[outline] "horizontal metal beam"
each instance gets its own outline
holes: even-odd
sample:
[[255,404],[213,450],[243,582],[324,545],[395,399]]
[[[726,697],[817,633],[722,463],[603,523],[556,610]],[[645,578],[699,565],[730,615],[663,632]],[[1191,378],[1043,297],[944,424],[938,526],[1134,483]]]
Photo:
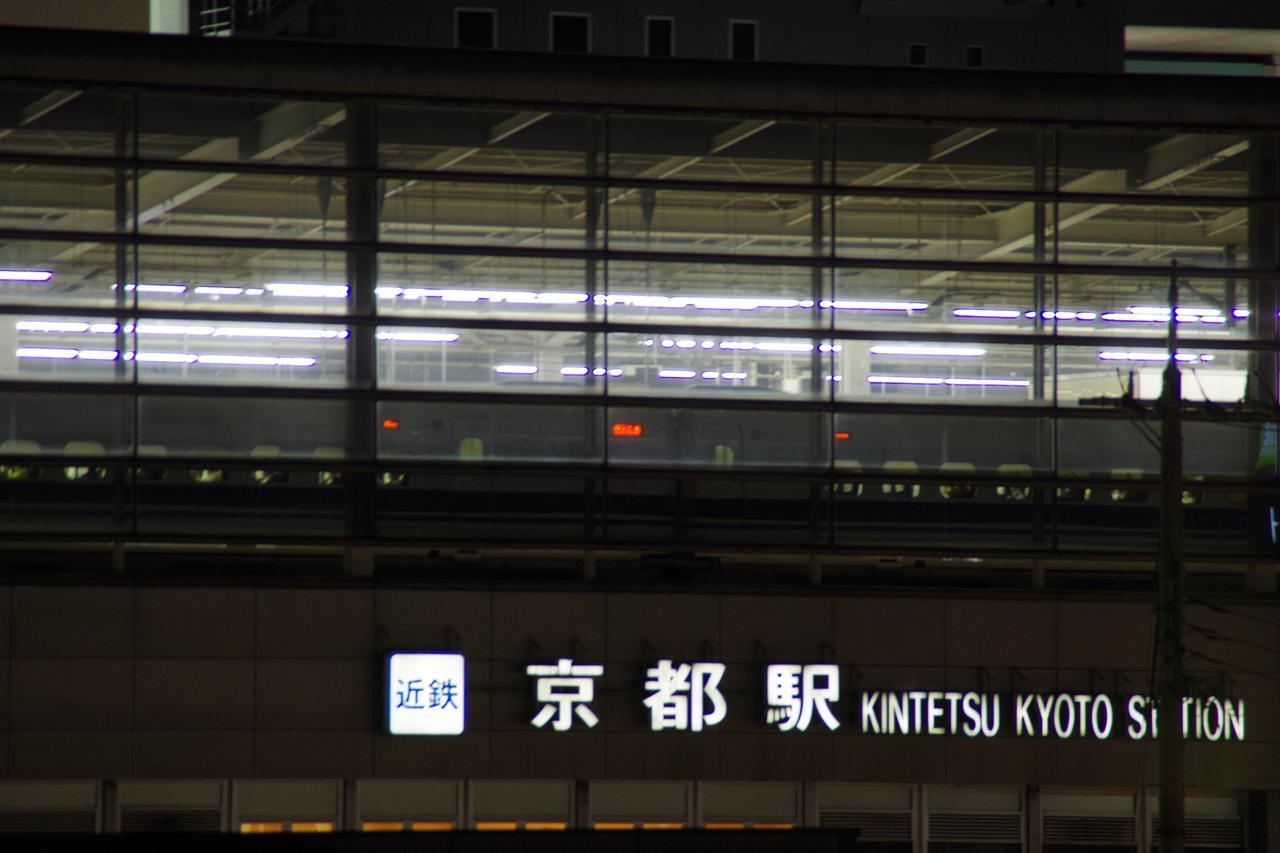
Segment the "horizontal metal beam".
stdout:
[[[600,411],[623,409],[647,409],[769,412],[820,415],[858,415],[1065,420],[1156,420],[1159,416],[1147,411],[1058,403],[996,403],[883,402],[878,400],[841,400],[815,394],[807,397],[776,395],[713,396],[607,393],[604,383],[579,393],[519,391],[464,391],[445,388],[363,388],[334,386],[185,384],[166,382],[137,382],[123,378],[118,382],[102,382],[0,379],[0,393],[66,396],[90,395],[129,398],[267,399],[341,402],[348,401],[400,403],[467,404],[485,407],[508,406],[592,409]],[[1224,404],[1213,411],[1194,409],[1184,413],[1184,421],[1209,423],[1270,424],[1280,419],[1280,413],[1267,409]]]
[[[978,272],[1014,275],[1062,275],[1159,278],[1168,276],[1168,264],[1095,264],[1016,261],[978,261],[955,259],[884,258],[851,255],[835,257],[804,254],[787,255],[722,252],[656,251],[605,249],[549,248],[508,245],[451,243],[439,244],[384,240],[380,241],[325,240],[288,238],[235,237],[193,234],[179,235],[161,231],[139,234],[46,229],[0,228],[0,240],[23,240],[49,242],[73,242],[87,240],[118,245],[269,249],[328,252],[355,251],[451,256],[515,257],[596,261],[631,261],[651,263],[697,263],[776,267],[848,269]],[[1280,271],[1259,268],[1213,267],[1179,264],[1180,278],[1280,282]]]
[[[1205,208],[1228,207],[1280,208],[1280,195],[1179,194],[1142,189],[1131,192],[1101,192],[1087,184],[1069,184],[1056,191],[979,189],[947,186],[925,188],[888,186],[866,183],[748,181],[732,182],[674,177],[703,157],[673,156],[636,175],[604,177],[570,174],[453,170],[449,167],[481,149],[452,148],[445,151],[420,168],[360,168],[307,163],[147,158],[128,158],[0,151],[0,163],[114,169],[162,170],[176,172],[231,172],[235,174],[383,179],[422,182],[478,183],[500,185],[633,189],[736,194],[784,195],[811,198],[815,193],[843,198],[968,201],[978,204],[1034,202],[1073,202],[1154,207]],[[904,164],[889,164],[887,168],[902,169]]]

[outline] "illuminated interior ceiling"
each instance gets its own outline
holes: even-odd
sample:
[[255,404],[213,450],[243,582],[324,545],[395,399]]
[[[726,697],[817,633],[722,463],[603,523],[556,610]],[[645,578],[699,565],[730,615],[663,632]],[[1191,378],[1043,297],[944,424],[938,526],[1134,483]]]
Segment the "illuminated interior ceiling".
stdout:
[[1280,29],[1262,29],[1129,25],[1125,29],[1125,49],[1130,52],[1143,52],[1165,54],[1197,54],[1218,56],[1265,57],[1280,56]]
[[[810,258],[831,252],[830,244],[814,248],[812,180],[883,190],[968,190],[965,198],[819,197],[825,235],[834,227],[837,255],[872,259],[1034,260],[1036,205],[980,194],[1036,190],[1036,136],[1021,130],[847,124],[837,127],[834,145],[815,139],[812,126],[762,120],[693,120],[623,117],[614,122],[608,173],[617,178],[722,182],[733,186],[715,190],[614,188],[604,191],[610,248]],[[571,183],[529,183],[529,177],[585,175],[586,121],[582,116],[536,112],[487,113],[407,109],[387,114],[379,128],[382,164],[419,170],[520,176],[520,184],[383,179],[382,239],[393,242],[505,247],[584,248],[589,190]],[[1243,251],[1248,239],[1246,209],[1195,200],[1197,195],[1232,196],[1247,192],[1247,139],[1231,136],[1062,133],[1057,154],[1059,189],[1065,192],[1179,195],[1179,206],[1074,202],[1049,207],[1045,243],[1062,261],[1161,264],[1170,256],[1220,268],[1227,249]],[[124,224],[145,233],[243,238],[341,239],[345,232],[346,179],[340,177],[152,169],[127,187],[135,214]],[[345,158],[346,111],[335,104],[288,103],[265,109],[229,100],[221,115],[205,101],[147,111],[144,98],[142,132],[133,143],[141,157],[207,162],[340,166]],[[91,231],[114,228],[117,175],[109,168],[3,164],[8,201],[0,205],[0,226]],[[0,149],[99,156],[115,152],[109,117],[75,109],[81,94],[67,89],[11,106],[18,116]],[[266,248],[235,253],[148,249],[147,277],[178,282],[213,273],[224,279],[236,266],[309,280],[346,276],[340,262]],[[1025,296],[1026,281],[1013,276],[945,273],[881,276],[884,291],[934,301],[956,286],[987,297],[1009,288]],[[49,261],[60,265],[59,287],[75,286],[75,270],[98,282],[113,263],[110,247],[87,241],[53,248]],[[445,271],[438,259],[406,255],[398,260],[397,277],[433,279]],[[742,267],[729,285],[762,292],[777,272]],[[460,262],[469,274],[512,273],[513,261],[475,257]],[[668,281],[715,279],[715,273],[693,264],[663,270]],[[815,174],[812,156],[821,147],[837,174]],[[1105,276],[1076,285],[1107,290]],[[766,192],[752,191],[753,182],[773,185]],[[795,182],[795,192],[778,191],[777,185]]]

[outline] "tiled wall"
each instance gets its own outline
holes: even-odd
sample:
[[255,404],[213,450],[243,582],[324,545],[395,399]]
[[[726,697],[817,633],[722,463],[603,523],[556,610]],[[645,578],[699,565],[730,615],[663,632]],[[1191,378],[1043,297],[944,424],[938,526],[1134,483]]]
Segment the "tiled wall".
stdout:
[[[858,735],[856,690],[979,689],[988,692],[1143,692],[1151,662],[1152,605],[1145,601],[1099,601],[557,591],[537,592],[366,588],[67,586],[0,587],[0,773],[9,778],[250,777],[409,778],[752,779],[1059,785],[1152,783],[1157,761],[1152,741],[928,738]],[[1225,690],[1247,701],[1247,742],[1191,745],[1189,783],[1202,788],[1277,788],[1280,776],[1269,757],[1280,738],[1276,648],[1280,648],[1277,608],[1237,606],[1225,614],[1192,607],[1188,620],[1232,639],[1211,642],[1190,634],[1192,648],[1233,664]],[[391,737],[380,733],[382,654],[390,649],[452,649],[468,657],[467,734],[446,738]],[[727,720],[703,733],[649,732],[642,687],[646,665],[658,658],[726,661]],[[774,733],[762,723],[764,663],[828,660],[844,663],[839,732]],[[566,657],[607,666],[595,705],[601,725],[560,734],[528,725],[535,708],[526,663]]]

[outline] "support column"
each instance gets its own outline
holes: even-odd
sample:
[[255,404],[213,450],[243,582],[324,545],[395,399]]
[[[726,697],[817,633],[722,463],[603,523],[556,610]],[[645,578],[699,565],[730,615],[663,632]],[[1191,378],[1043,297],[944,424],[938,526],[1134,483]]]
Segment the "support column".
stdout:
[[[377,240],[381,198],[378,179],[367,176],[347,177],[346,221],[347,239],[359,243],[371,244]],[[359,539],[372,540],[376,535],[376,476],[372,471],[349,472],[344,478],[346,497],[346,519],[350,534]],[[354,169],[371,169],[377,166],[376,108],[369,102],[351,102],[346,109],[346,143],[348,166]],[[354,316],[372,318],[376,313],[375,291],[377,274],[377,253],[369,248],[352,248],[347,254],[348,311]],[[376,404],[366,399],[348,402],[346,439],[348,456],[352,461],[371,462],[376,458]],[[374,330],[369,324],[350,328],[347,355],[347,377],[350,388],[360,390],[376,389],[376,360]]]
[[[1280,211],[1270,208],[1253,208],[1248,213],[1248,267],[1276,271],[1277,277],[1250,281],[1248,285],[1249,335],[1253,339],[1272,340],[1277,337],[1277,287],[1280,282]],[[1255,134],[1250,137],[1249,160],[1249,190],[1251,195],[1274,197],[1280,195],[1280,141],[1270,134]],[[1247,403],[1265,411],[1277,403],[1277,355],[1274,351],[1251,353]],[[1276,423],[1261,425],[1252,435],[1251,456],[1254,476],[1274,477],[1278,471],[1275,451]],[[1264,496],[1251,495],[1249,499],[1249,550],[1264,551],[1276,547],[1270,538],[1269,511],[1274,504]]]
[[1026,806],[1025,811],[1027,824],[1026,831],[1026,853],[1043,853],[1043,827],[1041,794],[1039,786],[1029,786],[1026,790]]

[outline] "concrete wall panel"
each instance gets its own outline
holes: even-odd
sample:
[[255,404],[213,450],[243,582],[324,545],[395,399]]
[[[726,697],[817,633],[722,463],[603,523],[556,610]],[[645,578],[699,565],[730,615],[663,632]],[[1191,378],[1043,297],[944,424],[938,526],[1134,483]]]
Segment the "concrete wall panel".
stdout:
[[82,587],[50,586],[46,587],[16,587],[12,589],[12,653],[21,656],[50,656],[73,655],[91,657],[127,656],[133,653],[133,590],[122,587]]
[[190,779],[219,779],[252,776],[254,772],[254,734],[250,729],[230,731],[139,731],[134,734],[132,775],[142,778],[165,779],[181,778]]
[[129,777],[133,774],[132,757],[132,735],[127,731],[15,731],[11,733],[9,747],[9,778],[50,779],[92,779]]
[[377,735],[374,739],[374,758],[373,775],[382,778],[485,778],[491,775],[492,742],[487,732],[465,734],[456,738],[412,738]]
[[582,662],[602,662],[605,655],[605,597],[599,594],[581,593],[546,594],[497,592],[492,595],[492,616],[493,655],[495,660],[524,662],[530,660],[553,661],[560,657],[570,657]]
[[487,659],[490,655],[490,595],[482,592],[427,590],[396,590],[382,589],[375,592],[374,613],[376,624],[376,641],[381,650],[417,649],[461,652],[471,660]]
[[[946,625],[945,660],[949,666],[998,668],[1003,667],[1043,667],[1055,665],[1054,606],[1049,602],[957,600],[948,603],[946,609]],[[1016,643],[1008,642],[1010,636],[1019,637]]]
[[325,777],[348,778],[366,778],[371,776],[373,771],[372,733],[365,731],[330,731],[260,731],[255,738],[255,774],[260,777],[289,777],[308,778]]
[[137,591],[137,653],[143,657],[252,657],[254,644],[253,590],[244,589],[171,588],[142,588]]
[[298,658],[369,658],[374,652],[372,608],[374,598],[369,590],[263,589],[257,592],[257,651],[263,657]]
[[943,660],[944,652],[943,603],[936,600],[900,598],[841,598],[834,602],[835,650],[841,659],[852,660],[858,664],[935,665]]
[[15,730],[54,729],[104,730],[130,728],[132,720],[132,684],[133,662],[128,659],[57,658],[23,658],[13,660],[11,675],[10,724]]
[[135,726],[140,729],[200,729],[251,730],[254,722],[254,689],[253,662],[249,660],[219,660],[142,660],[138,662],[135,675]]
[[373,671],[374,661],[318,660],[261,660],[256,669],[256,722],[261,729],[371,729],[375,724],[374,708],[380,705],[380,690]]

